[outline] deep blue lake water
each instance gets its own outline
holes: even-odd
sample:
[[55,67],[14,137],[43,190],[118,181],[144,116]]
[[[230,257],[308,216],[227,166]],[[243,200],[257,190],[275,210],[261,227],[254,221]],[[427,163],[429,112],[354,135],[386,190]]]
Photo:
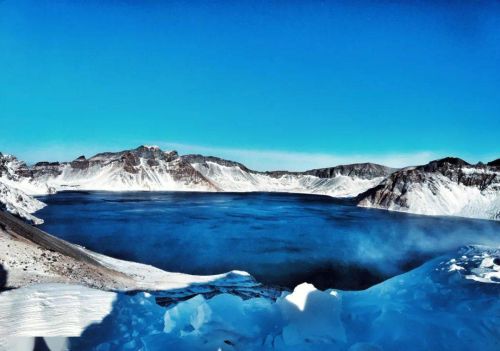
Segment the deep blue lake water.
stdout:
[[499,245],[500,222],[447,217],[430,217],[359,208],[349,200],[340,200],[322,196],[269,193],[216,193],[152,192],[62,192],[40,198],[49,205],[36,215],[46,220],[40,228],[52,234],[95,251],[118,258],[150,264],[166,270],[195,274],[214,274],[236,269],[249,272],[261,282],[289,287],[305,281],[313,283],[320,288],[361,289],[416,266],[428,259],[467,244]]

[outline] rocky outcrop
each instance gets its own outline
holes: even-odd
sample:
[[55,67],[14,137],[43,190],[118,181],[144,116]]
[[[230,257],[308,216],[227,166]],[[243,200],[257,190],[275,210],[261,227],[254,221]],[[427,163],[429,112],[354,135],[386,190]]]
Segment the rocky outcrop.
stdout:
[[423,166],[405,168],[393,173],[380,184],[359,196],[359,206],[385,209],[431,215],[451,215],[469,217],[493,219],[500,220],[500,169],[496,160],[485,165],[480,163],[472,165],[458,158],[449,158],[451,157],[433,161]]
[[356,164],[342,165],[328,168],[314,169],[303,173],[316,176],[320,178],[332,178],[340,175],[359,178],[364,179],[370,179],[382,177],[387,177],[398,169],[387,167],[382,165],[371,163],[360,163]]

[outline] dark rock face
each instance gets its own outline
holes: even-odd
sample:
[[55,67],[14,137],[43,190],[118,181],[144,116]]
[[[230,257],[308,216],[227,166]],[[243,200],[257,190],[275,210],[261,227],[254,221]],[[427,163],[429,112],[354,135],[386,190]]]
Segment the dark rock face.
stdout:
[[124,170],[130,173],[138,173],[138,169],[136,167],[140,165],[140,161],[139,156],[138,156],[131,152],[126,152],[121,158],[122,163],[123,161],[123,166]]
[[500,169],[500,158],[498,159],[497,159],[487,163],[488,166],[498,168]]
[[[490,166],[486,166],[481,163],[473,166],[461,159],[448,157],[440,160],[433,161],[426,165],[416,168],[416,170],[432,173],[439,173],[445,176],[454,182],[468,186],[473,186],[477,187],[482,191],[492,184],[497,176],[494,172],[488,172],[488,170],[492,170]],[[467,172],[464,172],[464,166],[469,166]]]
[[40,162],[29,168],[30,178],[45,177],[55,177],[61,174],[62,170],[61,168],[62,164],[57,162]]
[[5,155],[0,152],[0,177],[5,177],[9,179],[13,179],[20,176],[25,177],[30,176],[29,167],[23,162],[19,161],[16,157],[9,155]]
[[429,172],[433,172],[440,171],[444,169],[451,169],[459,167],[467,166],[471,165],[470,164],[463,160],[459,158],[448,157],[441,159],[432,161],[427,164],[428,165],[421,166],[424,171]]
[[358,197],[360,205],[366,205],[369,203],[375,204],[377,207],[388,208],[394,203],[395,203],[402,207],[408,208],[405,196],[411,184],[424,182],[425,178],[425,175],[419,172],[415,172],[414,170],[402,170],[392,174],[377,186],[359,195]]
[[305,172],[307,174],[316,176],[320,178],[332,178],[336,176],[341,175],[361,178],[364,179],[371,179],[381,177],[386,177],[393,173],[396,169],[377,164],[369,163],[361,163],[357,164],[343,165],[328,168],[316,169]]
[[85,158],[84,156],[81,156],[79,157],[70,163],[72,168],[77,169],[83,170],[88,168],[90,164],[90,161]]

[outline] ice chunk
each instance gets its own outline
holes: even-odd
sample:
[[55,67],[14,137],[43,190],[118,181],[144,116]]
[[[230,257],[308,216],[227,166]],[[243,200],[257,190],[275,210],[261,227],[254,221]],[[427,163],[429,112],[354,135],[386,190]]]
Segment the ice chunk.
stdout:
[[290,346],[298,345],[308,342],[324,342],[333,343],[337,341],[345,342],[345,332],[340,320],[341,300],[339,294],[333,291],[329,292],[318,291],[312,284],[303,283],[295,288],[293,293],[277,301],[277,304],[282,312],[284,320],[283,337],[285,345]]

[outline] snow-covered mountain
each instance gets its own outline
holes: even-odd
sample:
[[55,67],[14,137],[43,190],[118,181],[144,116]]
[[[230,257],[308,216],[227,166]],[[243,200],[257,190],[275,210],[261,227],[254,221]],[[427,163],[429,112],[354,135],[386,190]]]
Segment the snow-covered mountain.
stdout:
[[377,185],[386,177],[394,171],[394,169],[380,165],[368,163],[347,165],[299,172],[278,171],[260,172],[248,169],[243,164],[214,157],[207,157],[200,155],[187,155],[182,157],[196,169],[220,189],[224,191],[244,192],[253,191],[271,191],[328,195],[338,197],[352,197]]
[[359,206],[401,211],[429,215],[447,215],[500,220],[500,160],[496,160],[486,164],[479,163],[472,165],[458,158],[445,158],[434,161],[422,166],[406,168],[393,173],[379,185],[360,195]]
[[233,192],[268,191],[321,194],[342,197],[352,197],[377,185],[395,169],[370,163],[349,165],[299,172],[290,172],[284,171],[262,172],[251,170],[239,163],[218,158],[195,155],[179,156],[176,151],[166,152],[155,146],[141,146],[135,149],[118,152],[107,152],[98,154],[88,159],[82,156],[71,162],[40,162],[30,167],[11,156],[5,162],[5,181],[11,185],[31,194],[40,194],[64,190],[99,190],[120,191],[139,190],[176,191],[229,191]]
[[0,181],[6,185],[24,192],[31,195],[40,195],[53,193],[56,189],[51,188],[44,182],[40,182],[33,178],[29,167],[23,162],[13,156],[0,153]]
[[154,146],[141,146],[133,150],[100,153],[88,159],[82,156],[71,162],[40,162],[29,168],[25,175],[36,183],[43,183],[57,190],[98,190],[123,191],[166,190],[213,191],[217,190],[212,183],[198,172],[188,163],[183,160],[175,151],[165,152]]
[[[29,183],[28,179],[21,181],[22,177],[15,173],[26,165],[20,162],[15,158],[9,155],[4,155],[0,153],[0,209],[3,209],[15,215],[24,219],[33,224],[39,224],[43,223],[43,220],[32,215],[32,214],[45,206],[45,204],[29,195],[26,194],[22,189],[24,185]],[[33,186],[33,192],[36,192],[36,186]],[[17,187],[12,185],[19,185]]]
[[[500,220],[500,161],[473,165],[457,158],[449,158],[433,161],[424,166],[410,167],[399,170],[371,163],[344,165],[301,172],[275,171],[264,172],[252,170],[240,163],[210,156],[194,155],[181,156],[175,151],[164,151],[155,146],[141,146],[132,150],[100,153],[88,159],[82,156],[71,162],[40,162],[30,167],[12,156],[0,155],[0,182],[12,189],[17,189],[31,195],[45,194],[65,190],[148,191],[212,191],[245,192],[255,191],[318,194],[339,197],[359,197],[359,206],[431,215],[449,215]],[[6,190],[2,196],[6,199]]]

